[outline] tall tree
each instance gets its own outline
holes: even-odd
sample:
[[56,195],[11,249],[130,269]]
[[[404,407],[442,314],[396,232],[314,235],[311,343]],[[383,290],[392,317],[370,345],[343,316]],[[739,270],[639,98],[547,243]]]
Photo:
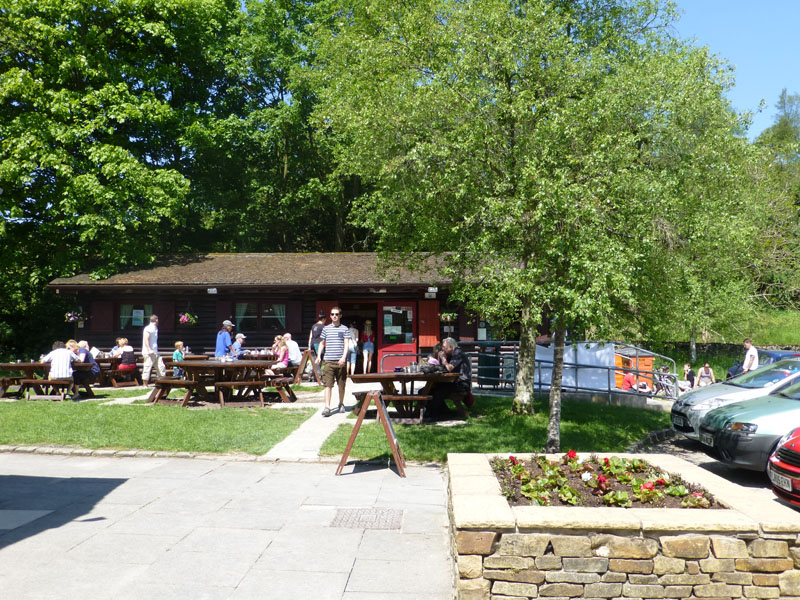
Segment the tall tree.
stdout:
[[[738,124],[722,98],[727,72],[711,55],[667,37],[673,6],[658,2],[536,0],[532,1],[494,0],[479,3],[427,0],[412,5],[366,0],[332,4],[330,27],[319,30],[319,76],[324,82],[322,118],[353,142],[341,148],[340,169],[363,176],[374,189],[356,207],[358,223],[376,232],[379,248],[387,253],[424,251],[442,256],[443,270],[455,279],[457,296],[494,323],[522,322],[516,409],[532,410],[534,330],[544,306],[556,316],[556,340],[576,324],[590,324],[600,337],[636,316],[650,278],[669,278],[669,264],[655,260],[669,250],[675,218],[704,211],[706,198],[736,203],[736,179],[718,175],[719,189],[696,194],[681,189],[680,180],[700,180],[696,172],[726,172],[725,160],[711,151],[715,140],[724,140],[732,153],[743,149],[733,134]],[[560,381],[552,381],[548,449],[559,448]],[[736,234],[735,216],[718,235],[719,246]]]
[[184,131],[206,113],[225,82],[219,55],[239,7],[237,0],[129,0],[90,2],[86,0],[1,0],[0,7],[0,183],[1,189],[0,313],[2,345],[19,343],[10,336],[23,315],[36,327],[31,311],[44,302],[44,286],[52,277],[89,269],[99,277],[133,264],[145,264],[163,248],[186,217],[185,200],[189,187],[182,171],[188,159],[182,139]]

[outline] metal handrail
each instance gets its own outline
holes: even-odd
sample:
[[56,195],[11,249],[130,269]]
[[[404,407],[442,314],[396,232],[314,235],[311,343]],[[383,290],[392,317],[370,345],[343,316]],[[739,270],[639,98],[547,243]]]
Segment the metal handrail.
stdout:
[[[566,385],[562,384],[562,388],[574,391],[599,392],[621,394],[642,395],[642,392],[635,391],[631,392],[617,388],[614,379],[617,372],[630,372],[636,374],[636,381],[637,387],[642,379],[652,380],[653,386],[652,392],[654,396],[658,392],[657,387],[664,389],[667,398],[677,398],[679,389],[677,384],[678,378],[677,373],[628,368],[620,366],[611,366],[568,362],[564,362],[564,367],[574,369],[576,383],[581,369],[605,370],[607,374],[608,389],[604,390],[576,385]],[[482,375],[480,369],[489,370],[499,369],[501,373],[507,366],[500,365],[479,365],[475,367],[476,377],[495,382],[495,387],[510,385],[513,389],[516,385],[516,377],[508,379],[502,376]],[[538,380],[535,384],[535,388],[541,392],[545,388],[549,389],[550,384],[543,382],[542,368],[554,364],[552,360],[542,359],[535,359],[535,367],[538,371]],[[429,355],[421,353],[387,353],[381,358],[380,369],[383,373],[383,360],[388,357],[412,357],[418,360]],[[515,374],[518,368],[518,356],[514,353],[497,353],[498,357],[503,358],[508,357],[513,358],[513,364],[511,368]],[[481,352],[465,352],[472,362],[480,356]],[[665,388],[659,378],[668,378],[670,391]]]

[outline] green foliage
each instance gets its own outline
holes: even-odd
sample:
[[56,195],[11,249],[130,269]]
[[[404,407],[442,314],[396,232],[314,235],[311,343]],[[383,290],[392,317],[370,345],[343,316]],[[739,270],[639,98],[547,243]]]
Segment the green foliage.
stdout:
[[633,504],[627,491],[613,491],[603,495],[603,503],[610,506],[629,507]]
[[[378,248],[404,266],[421,264],[403,253],[424,251],[439,256],[438,270],[455,281],[455,297],[497,326],[521,323],[524,335],[535,327],[543,310],[552,314],[561,328],[588,332],[590,338],[634,334],[660,339],[678,315],[696,332],[742,313],[754,296],[754,274],[769,263],[758,240],[765,224],[775,225],[779,220],[760,216],[766,212],[746,165],[762,156],[739,135],[744,119],[732,112],[723,94],[731,84],[728,66],[710,54],[668,36],[674,6],[660,2],[569,2],[496,0],[477,4],[435,0],[400,5],[386,0],[363,0],[351,3],[328,2],[330,21],[319,23],[316,35],[321,102],[317,120],[342,131],[340,170],[361,175],[371,188],[355,206],[355,222],[375,233]],[[520,365],[532,360],[533,345],[522,343]],[[517,394],[523,394],[527,379],[521,366]]]

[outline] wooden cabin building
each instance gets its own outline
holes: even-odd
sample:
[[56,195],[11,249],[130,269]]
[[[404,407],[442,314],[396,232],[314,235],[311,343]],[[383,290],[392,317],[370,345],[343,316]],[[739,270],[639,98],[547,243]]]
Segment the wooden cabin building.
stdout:
[[[48,287],[57,294],[74,296],[75,310],[87,316],[76,324],[76,334],[101,348],[111,347],[117,337],[127,337],[135,349],[141,346],[142,326],[147,324],[151,313],[159,316],[159,350],[171,350],[175,341],[180,340],[194,352],[213,351],[222,320],[230,319],[235,325],[234,333],[246,334],[245,348],[270,348],[276,335],[289,332],[303,349],[308,345],[309,332],[321,311],[330,323],[329,310],[338,305],[343,310],[343,322],[363,331],[365,322],[370,319],[376,336],[375,366],[384,370],[407,364],[415,358],[386,355],[427,353],[443,337],[451,336],[465,343],[491,337],[491,331],[449,301],[447,281],[408,271],[379,273],[376,253],[213,253],[168,257],[149,267],[118,274],[103,280],[93,280],[86,274],[52,280]],[[182,323],[179,316],[187,313],[196,317],[196,323]],[[439,315],[456,316],[442,321]]]

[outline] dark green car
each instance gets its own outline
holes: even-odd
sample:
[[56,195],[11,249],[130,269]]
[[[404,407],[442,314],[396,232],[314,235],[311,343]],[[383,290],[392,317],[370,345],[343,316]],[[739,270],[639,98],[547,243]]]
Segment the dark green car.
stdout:
[[769,457],[782,436],[800,425],[800,383],[796,383],[772,394],[719,407],[708,412],[700,425],[700,441],[708,454],[729,465],[753,470],[764,471]]

